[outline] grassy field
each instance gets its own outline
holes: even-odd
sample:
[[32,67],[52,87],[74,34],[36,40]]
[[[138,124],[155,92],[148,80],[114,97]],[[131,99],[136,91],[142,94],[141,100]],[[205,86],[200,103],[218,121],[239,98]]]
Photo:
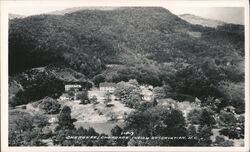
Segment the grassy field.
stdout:
[[[111,129],[115,127],[114,126],[118,125],[122,127],[124,123],[124,117],[128,114],[134,110],[127,107],[119,101],[112,100],[108,105],[103,103],[104,102],[100,100],[98,104],[92,104],[92,103],[84,105],[79,103],[77,100],[59,100],[57,101],[61,104],[61,108],[64,106],[69,106],[71,109],[71,117],[76,119],[77,120],[74,124],[77,128],[81,127],[81,126],[87,129],[87,128],[92,127],[99,133],[104,133],[110,135],[110,133]],[[36,106],[40,103],[33,102],[35,103],[30,103],[26,105],[17,106],[17,107],[13,109],[8,109],[11,111],[20,111],[29,113],[31,116],[38,115],[45,115],[49,118],[53,117],[57,117],[58,114],[53,115],[49,114],[44,114],[44,112]],[[51,124],[50,127],[52,130],[55,128],[56,124]]]
[[99,104],[85,104],[87,105],[80,104],[74,101],[70,101],[64,100],[66,101],[60,101],[63,107],[65,104],[71,108],[71,114],[72,118],[74,118],[78,120],[74,123],[77,128],[81,126],[85,128],[93,127],[97,132],[101,133],[110,134],[111,129],[116,125],[123,126],[123,119],[125,115],[131,113],[129,112],[134,111],[118,101],[114,101],[114,100],[109,103],[110,106],[106,106],[101,100]]

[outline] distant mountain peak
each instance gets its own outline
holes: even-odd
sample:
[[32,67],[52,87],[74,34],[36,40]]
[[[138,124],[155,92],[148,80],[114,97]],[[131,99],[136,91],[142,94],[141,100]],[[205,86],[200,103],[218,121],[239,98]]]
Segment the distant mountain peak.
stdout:
[[121,10],[143,10],[148,11],[149,9],[156,10],[156,8],[159,12],[161,10],[167,12],[165,11],[170,12],[166,9],[161,7],[74,7],[65,9],[61,10],[58,10],[47,13],[45,14],[58,15],[63,15],[72,13],[86,10],[91,10],[95,11],[96,10],[100,11],[104,11]]
[[104,10],[102,11],[107,10],[113,10],[119,8],[117,7],[73,7],[71,8],[64,9],[62,10],[58,10],[51,12],[50,12],[46,14],[59,15],[64,15],[69,13],[73,13],[78,11],[87,10]]
[[192,24],[202,25],[202,26],[207,27],[218,28],[216,27],[221,26],[225,24],[224,22],[216,20],[210,19],[205,18],[191,14],[183,14],[178,16],[180,17],[180,18]]

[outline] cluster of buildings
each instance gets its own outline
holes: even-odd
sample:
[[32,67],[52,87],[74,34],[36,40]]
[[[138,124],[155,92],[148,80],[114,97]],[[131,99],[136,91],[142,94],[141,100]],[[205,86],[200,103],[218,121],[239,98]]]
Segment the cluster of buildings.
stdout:
[[[88,97],[91,98],[96,97],[98,101],[99,100],[101,101],[105,99],[107,93],[109,93],[112,100],[115,100],[116,98],[113,94],[116,88],[117,84],[115,83],[108,82],[104,82],[99,84],[99,88],[92,88],[92,89],[88,91]],[[153,86],[149,85],[141,85],[140,88],[142,90],[141,93],[142,99],[145,101],[152,101],[153,97]],[[82,90],[82,86],[78,84],[66,84],[65,87],[65,92],[74,91],[72,92],[77,92]],[[70,97],[70,96],[66,94],[62,96],[59,98],[62,100],[74,100],[74,97]]]
[[[114,83],[104,82],[99,84],[99,88],[91,89],[93,90],[88,91],[88,94],[89,98],[93,98],[94,96],[97,97],[98,100],[104,100],[105,96],[106,93],[110,93],[111,97],[111,99],[115,100],[116,98],[113,94],[114,90],[115,92],[116,86],[118,84]],[[143,85],[141,87],[140,85],[142,99],[145,101],[152,101],[153,97],[153,86],[149,85],[150,86]]]

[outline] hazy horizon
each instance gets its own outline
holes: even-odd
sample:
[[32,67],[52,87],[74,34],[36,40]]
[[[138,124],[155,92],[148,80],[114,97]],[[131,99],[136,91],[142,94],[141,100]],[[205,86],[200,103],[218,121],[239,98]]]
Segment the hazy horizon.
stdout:
[[[203,18],[209,19],[216,20],[228,23],[239,24],[243,25],[244,23],[244,8],[242,7],[163,7],[167,9],[172,13],[176,15],[186,14],[190,14],[202,17]],[[41,7],[37,8],[33,7],[13,7],[9,9],[9,14],[14,14],[18,15],[27,16],[43,14],[48,14],[52,12],[66,10],[64,9],[77,8],[96,9],[107,10],[111,10],[119,7]]]

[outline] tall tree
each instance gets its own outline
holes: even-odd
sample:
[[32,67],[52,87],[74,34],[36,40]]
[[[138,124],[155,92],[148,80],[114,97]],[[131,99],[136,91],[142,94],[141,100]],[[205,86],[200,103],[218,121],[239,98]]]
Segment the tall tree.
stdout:
[[214,118],[214,113],[211,109],[207,108],[204,108],[202,111],[200,118],[200,120],[199,120],[201,125],[205,125],[210,126],[214,125],[216,122]]
[[105,92],[104,102],[106,105],[112,101],[111,96],[111,95],[108,91],[106,94]]
[[72,129],[74,128],[73,121],[71,118],[71,111],[70,107],[66,106],[64,106],[61,111],[59,115],[58,120],[59,120],[58,123],[61,129]]

